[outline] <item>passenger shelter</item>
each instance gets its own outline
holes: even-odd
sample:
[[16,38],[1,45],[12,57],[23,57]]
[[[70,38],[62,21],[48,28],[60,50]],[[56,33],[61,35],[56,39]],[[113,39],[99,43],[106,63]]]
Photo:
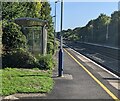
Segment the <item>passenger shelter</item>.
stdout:
[[47,52],[47,27],[46,29],[47,22],[46,20],[42,20],[37,18],[30,18],[26,17],[24,18],[18,18],[14,20],[14,22],[22,27],[22,31],[26,36],[28,42],[27,43],[29,47],[28,46],[30,53],[31,51],[34,55],[35,54],[39,53],[45,55]]

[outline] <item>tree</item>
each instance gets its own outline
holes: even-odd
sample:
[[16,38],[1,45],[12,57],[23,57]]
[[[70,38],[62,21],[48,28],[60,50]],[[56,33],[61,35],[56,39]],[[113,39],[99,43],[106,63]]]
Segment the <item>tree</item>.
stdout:
[[40,15],[41,3],[39,2],[2,2],[2,20],[14,20],[15,18],[26,17],[40,17]]
[[104,14],[100,14],[97,19],[90,20],[86,26],[80,28],[76,28],[72,30],[70,29],[67,30],[62,33],[64,33],[63,36],[65,40],[68,40],[70,41],[77,40],[75,41],[79,40],[83,42],[83,41],[86,42],[91,42],[101,44],[111,45],[114,46],[118,46],[120,47],[119,41],[120,35],[120,29],[119,31],[120,23],[120,11],[115,11],[112,15],[111,13],[111,17]]
[[120,44],[119,40],[120,36],[120,30],[119,32],[120,27],[119,29],[120,25],[120,11],[115,11],[115,12],[111,14],[111,22],[109,26],[109,41],[114,45],[119,47],[120,46],[119,42]]
[[25,35],[22,35],[24,34],[20,31],[20,27],[14,23],[12,22],[7,22],[9,23],[6,23],[3,25],[3,29],[2,42],[4,49],[9,50],[17,48],[22,48],[20,47],[24,48],[26,45],[26,39]]
[[47,28],[48,32],[48,44],[50,41],[53,45],[54,41],[53,27],[52,16],[50,15],[51,9],[50,4],[47,2],[39,2],[35,0],[35,2],[3,2],[2,5],[2,17],[3,23],[7,23],[8,21],[12,21],[17,18],[23,17],[27,17],[38,18],[43,20],[47,20],[48,22]]
[[[50,6],[48,2],[42,2],[44,3],[38,2],[3,2],[2,5],[2,19],[3,29],[2,41],[4,49],[8,50],[2,54],[3,64],[6,68],[7,66],[12,67],[28,67],[26,68],[32,67],[36,67],[36,66],[40,67],[40,65],[37,60],[33,55],[29,53],[27,49],[23,49],[26,45],[26,36],[21,32],[23,32],[19,26],[12,21],[17,18],[24,17],[41,18],[39,19],[47,20],[48,22],[48,38],[49,38],[48,42],[52,42],[53,40],[53,35],[52,16],[51,18],[50,13],[51,9]],[[49,47],[49,51],[48,53],[52,52],[53,50],[52,46],[54,45],[49,44],[48,49]],[[39,43],[36,38],[35,41],[37,43]],[[31,30],[25,30],[29,32]],[[47,57],[45,58],[49,59],[49,57]],[[14,60],[15,58],[15,61],[11,61]],[[37,31],[34,32],[37,33]],[[42,6],[42,11],[41,9]],[[46,60],[45,61],[46,63]],[[51,64],[51,61],[50,62]]]

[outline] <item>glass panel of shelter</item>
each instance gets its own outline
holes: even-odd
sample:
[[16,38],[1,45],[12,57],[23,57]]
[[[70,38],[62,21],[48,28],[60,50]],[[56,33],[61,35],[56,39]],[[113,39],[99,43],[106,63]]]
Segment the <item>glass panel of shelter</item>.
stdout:
[[24,27],[24,32],[26,36],[27,40],[27,45],[29,52],[30,52],[35,55],[42,54],[42,27],[38,26],[40,27]]

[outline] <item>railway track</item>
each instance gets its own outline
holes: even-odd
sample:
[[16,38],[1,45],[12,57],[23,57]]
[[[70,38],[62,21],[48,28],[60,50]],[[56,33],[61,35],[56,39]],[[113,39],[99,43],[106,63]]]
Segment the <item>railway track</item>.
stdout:
[[101,54],[112,58],[118,60],[120,60],[120,57],[118,56],[120,52],[120,49],[111,47],[103,46],[104,45],[99,45],[95,44],[97,45],[93,44],[81,43],[83,46],[84,47],[91,49],[89,50],[93,50],[93,49]]
[[120,69],[119,63],[120,65],[120,56],[119,58],[120,49],[109,47],[104,46],[100,45],[98,45],[83,43],[76,42],[74,43],[66,43],[68,46],[79,52],[92,60],[101,65],[105,68],[109,70],[119,76],[120,76],[120,71],[119,67]]

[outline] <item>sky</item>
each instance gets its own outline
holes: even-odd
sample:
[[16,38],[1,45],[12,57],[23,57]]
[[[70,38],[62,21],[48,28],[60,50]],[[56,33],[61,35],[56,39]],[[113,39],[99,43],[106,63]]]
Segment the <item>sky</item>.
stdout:
[[[95,19],[102,13],[108,15],[110,17],[113,12],[118,10],[118,2],[64,2],[63,5],[63,30],[72,29],[73,29],[77,27],[82,27],[86,25],[90,20]],[[56,30],[57,32],[60,31],[60,24],[61,16],[60,18],[61,12],[61,6],[60,8],[61,3],[59,1],[56,5]],[[53,17],[55,14],[55,2],[50,2],[51,8],[52,9],[51,14]],[[54,22],[54,17],[53,20]]]

